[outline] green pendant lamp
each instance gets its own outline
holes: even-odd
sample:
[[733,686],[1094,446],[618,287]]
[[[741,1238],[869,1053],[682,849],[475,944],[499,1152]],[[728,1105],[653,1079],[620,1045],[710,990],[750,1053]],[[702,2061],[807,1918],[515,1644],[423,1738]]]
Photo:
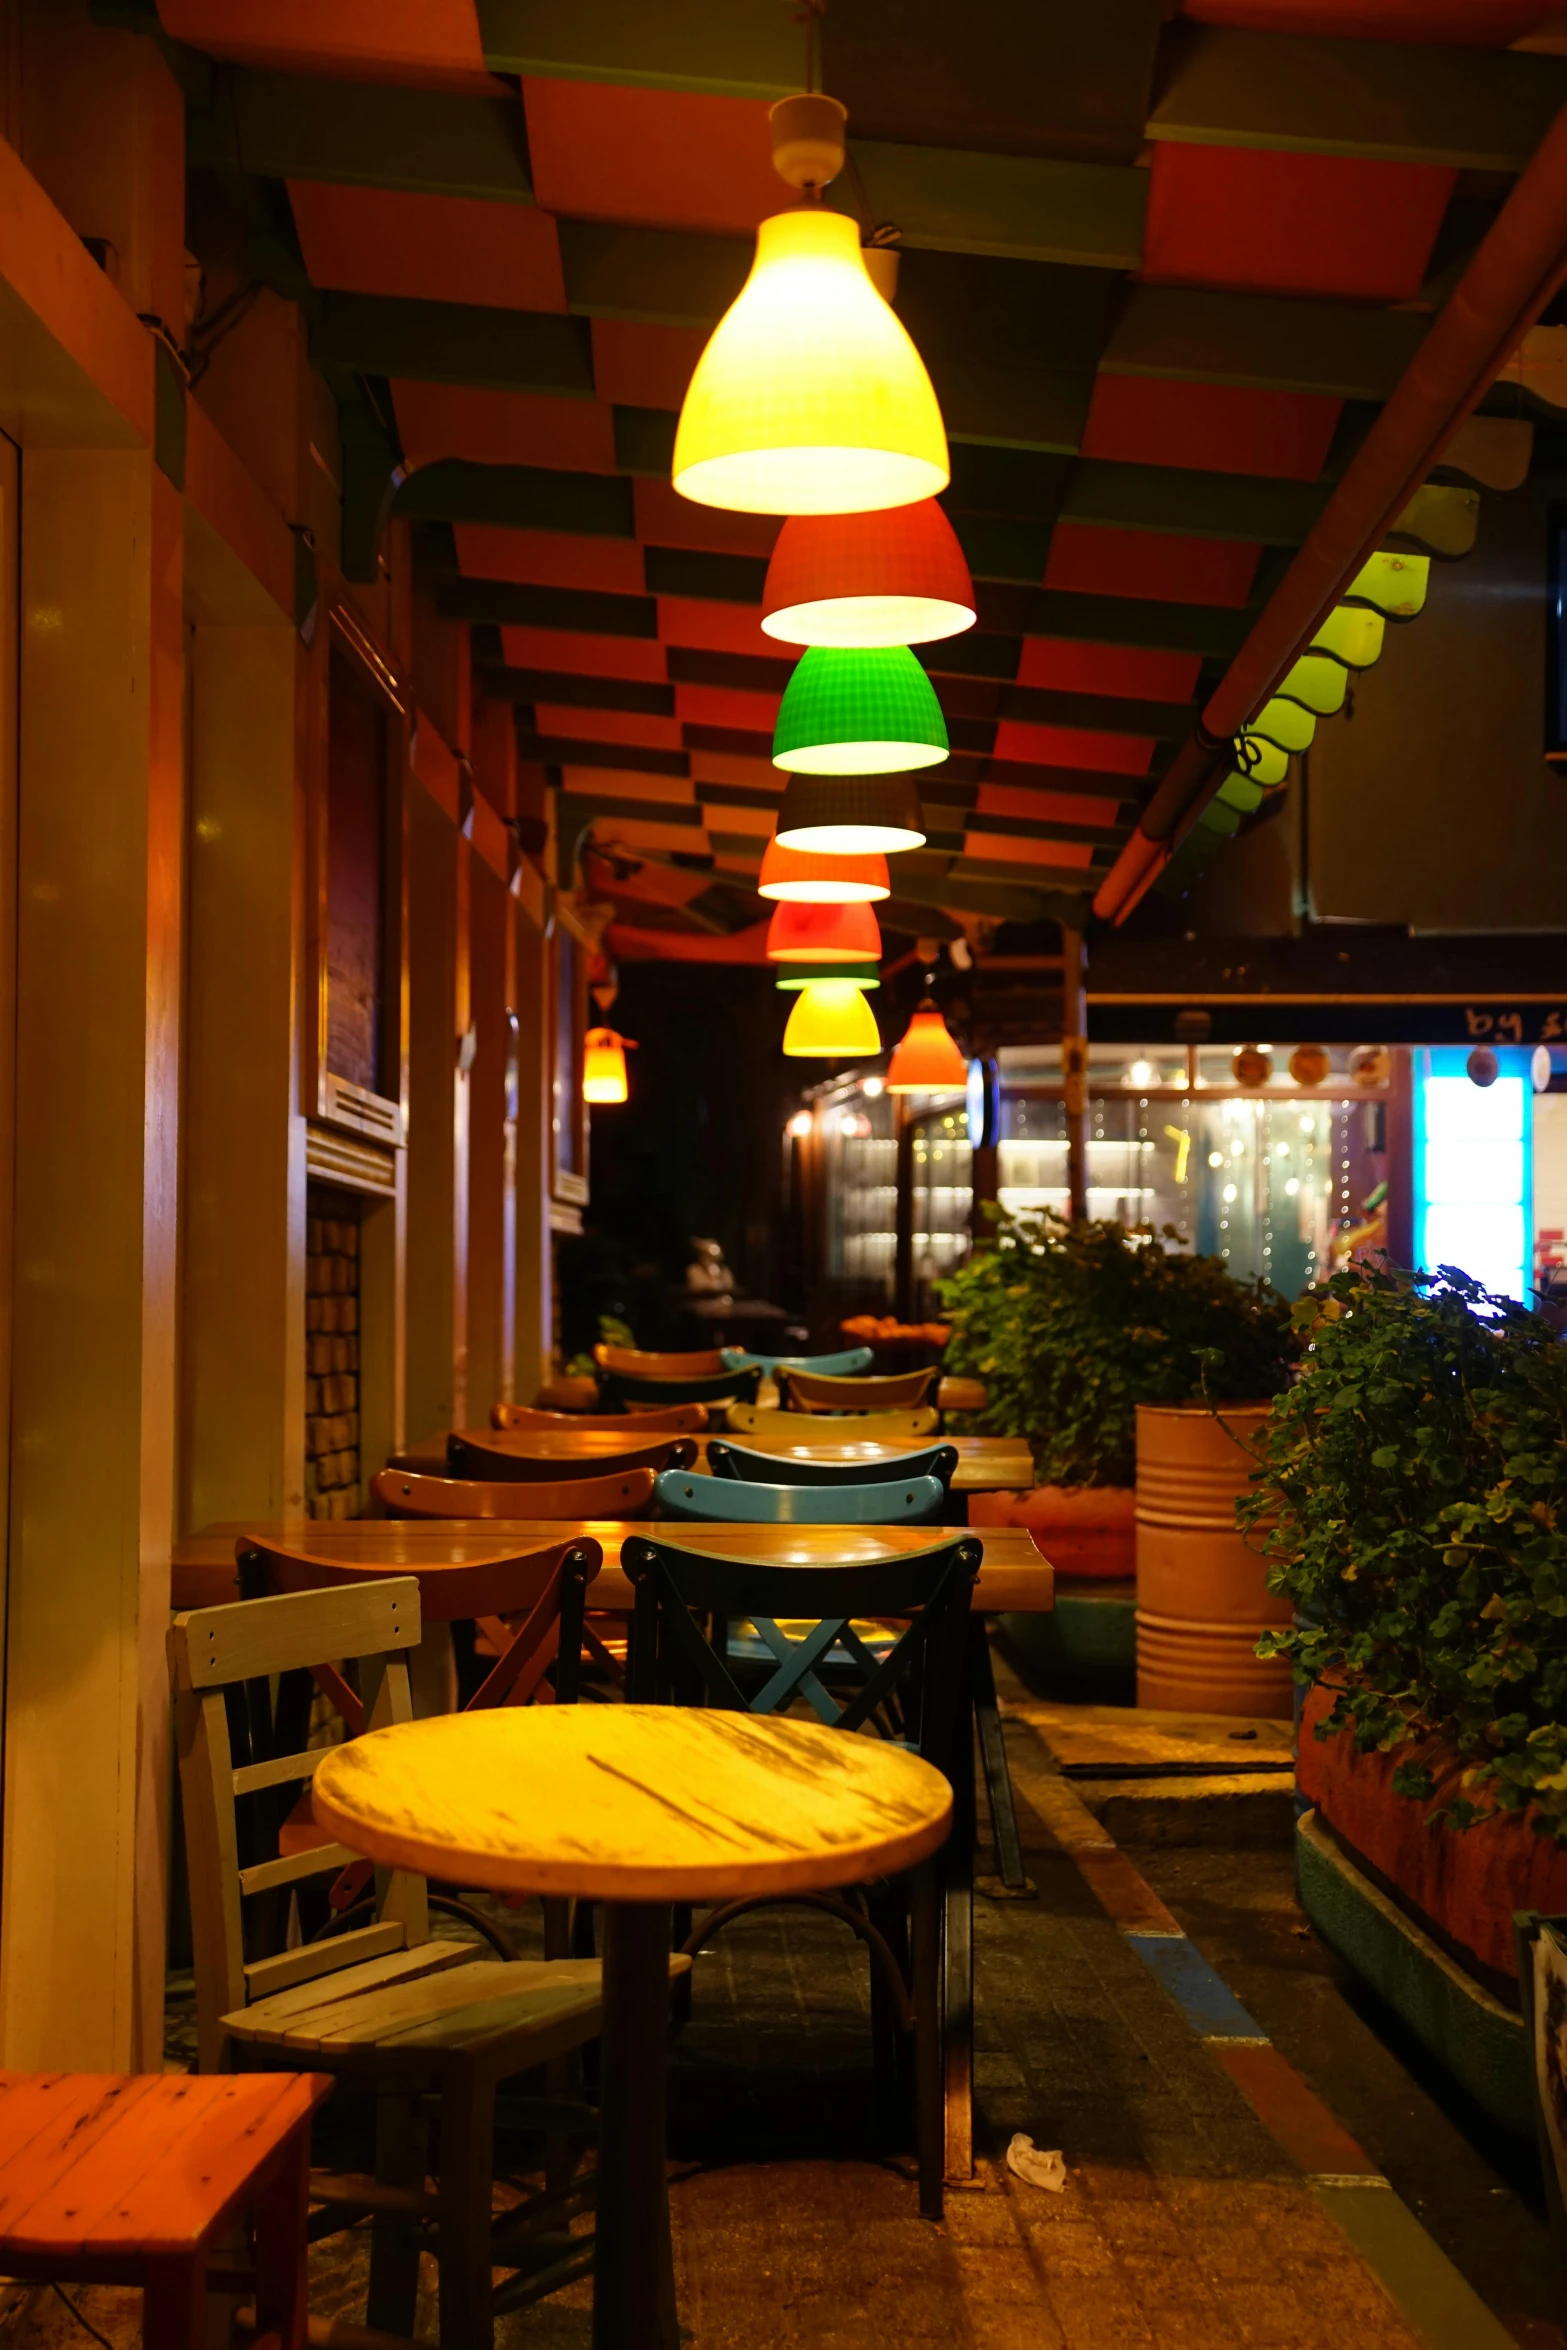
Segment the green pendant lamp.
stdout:
[[834,980],[849,980],[863,990],[880,987],[879,965],[874,961],[861,961],[845,958],[836,962],[780,964],[775,966],[775,988],[784,991],[797,991],[817,981]]
[[943,714],[927,674],[908,647],[854,648],[819,646],[807,649],[792,674],[779,709],[772,754],[775,767],[816,775],[861,776],[921,769],[945,761],[950,751]]

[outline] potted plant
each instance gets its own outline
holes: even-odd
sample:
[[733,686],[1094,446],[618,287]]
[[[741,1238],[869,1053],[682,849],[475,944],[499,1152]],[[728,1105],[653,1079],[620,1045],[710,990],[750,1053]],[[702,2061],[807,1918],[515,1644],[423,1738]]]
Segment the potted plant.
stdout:
[[[1272,1632],[1263,1644],[1310,1684],[1300,1734],[1299,1779],[1316,1808],[1301,1825],[1301,1888],[1324,1933],[1376,1981],[1493,2111],[1528,2101],[1495,2054],[1497,2016],[1516,1996],[1512,1911],[1567,1909],[1567,1348],[1542,1318],[1447,1267],[1431,1275],[1355,1265],[1297,1303],[1297,1328],[1312,1347],[1306,1375],[1273,1409],[1253,1490],[1239,1512],[1271,1564],[1269,1585],[1296,1610],[1295,1627]],[[1390,1945],[1404,1914],[1429,1938],[1426,1956]],[[1467,2004],[1441,1967],[1455,1955],[1480,1990]],[[1364,1895],[1356,1881],[1392,1888],[1397,1908]]]
[[[1029,1524],[1066,1581],[1139,1577],[1139,1606],[1164,1621],[1170,1610],[1148,1610],[1143,1584],[1150,1577],[1156,1599],[1170,1579],[1189,1584],[1194,1550],[1243,1588],[1237,1651],[1249,1658],[1257,1626],[1268,1618],[1262,1568],[1233,1532],[1230,1504],[1251,1466],[1212,1406],[1248,1406],[1260,1418],[1294,1354],[1288,1304],[1263,1282],[1239,1282],[1220,1259],[1186,1253],[1177,1231],[1064,1218],[1047,1211],[997,1217],[994,1241],[940,1286],[941,1303],[952,1330],[944,1367],[985,1381],[988,1404],[967,1423],[982,1431],[1023,1435],[1033,1450],[1039,1486],[1008,1505],[1009,1522]],[[1217,1531],[1211,1502],[1206,1530],[1139,1524],[1139,1453],[1164,1463],[1174,1449],[1175,1462],[1218,1452],[1228,1476]],[[1205,1692],[1145,1695],[1144,1702],[1199,1704]],[[1287,1692],[1287,1674],[1275,1666],[1259,1669]]]

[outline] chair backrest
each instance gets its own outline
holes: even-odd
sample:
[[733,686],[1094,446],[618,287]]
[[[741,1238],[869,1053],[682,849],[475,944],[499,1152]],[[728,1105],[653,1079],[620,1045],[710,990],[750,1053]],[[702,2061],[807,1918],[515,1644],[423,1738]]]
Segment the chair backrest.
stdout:
[[636,1436],[646,1432],[703,1433],[709,1421],[706,1407],[697,1403],[633,1406],[622,1412],[565,1412],[497,1402],[491,1409],[489,1425],[497,1431],[535,1429],[540,1430],[609,1429]]
[[716,1374],[725,1369],[724,1350],[717,1348],[681,1352],[676,1351],[642,1350],[599,1342],[592,1350],[593,1358],[599,1369],[647,1379],[684,1379]]
[[539,1485],[562,1482],[562,1471],[579,1467],[582,1474],[597,1478],[623,1475],[643,1466],[656,1472],[692,1463],[698,1449],[692,1436],[661,1433],[640,1441],[632,1427],[622,1421],[615,1426],[626,1428],[626,1443],[612,1451],[583,1456],[580,1462],[483,1443],[471,1435],[450,1434],[447,1441],[447,1464],[450,1475],[476,1481],[511,1482]]
[[933,1475],[911,1476],[897,1481],[824,1486],[789,1483],[751,1483],[718,1476],[671,1470],[658,1478],[656,1493],[661,1512],[671,1518],[700,1521],[784,1525],[879,1525],[935,1523],[945,1502],[945,1488]]
[[[278,1594],[360,1586],[391,1573],[414,1577],[425,1623],[479,1620],[496,1643],[499,1658],[464,1710],[476,1710],[530,1699],[551,1663],[556,1665],[555,1696],[561,1703],[576,1701],[585,1592],[603,1562],[602,1545],[583,1534],[524,1550],[503,1550],[501,1557],[407,1559],[394,1565],[333,1550],[327,1540],[313,1548],[305,1531],[298,1543],[288,1545],[242,1537],[235,1543],[243,1588]],[[498,1544],[477,1542],[472,1547],[494,1551]],[[520,1628],[503,1620],[522,1617]]]
[[873,1363],[873,1350],[866,1345],[833,1353],[814,1355],[771,1355],[736,1349],[723,1349],[725,1368],[760,1367],[763,1377],[774,1377],[780,1366],[832,1375],[853,1375],[868,1371]]
[[[891,1473],[890,1465],[859,1462],[799,1461],[738,1445],[715,1437],[707,1446],[707,1468],[712,1477],[760,1484],[813,1486],[840,1489],[887,1481]],[[895,1464],[899,1478],[935,1477],[947,1491],[959,1457],[955,1446],[949,1443],[910,1453]]]
[[907,1411],[864,1413],[841,1421],[749,1405],[732,1405],[726,1415],[729,1431],[742,1436],[752,1449],[765,1450],[817,1441],[911,1442],[936,1436],[940,1422],[935,1408],[926,1405]]
[[[336,1875],[359,1856],[334,1843],[278,1858],[279,1792],[310,1781],[329,1747],[273,1754],[268,1686],[272,1676],[305,1671],[341,1716],[347,1736],[413,1718],[404,1652],[421,1638],[420,1594],[415,1579],[399,1576],[230,1604],[177,1615],[169,1635],[184,1824],[189,1864],[200,2068],[221,2070],[227,2050],[220,2019],[269,1994],[430,1939],[424,1878],[402,1870],[386,1873],[371,1923],[328,1939],[246,1961],[245,1902],[320,1875]],[[359,1690],[352,1689],[342,1668],[351,1660],[358,1668]]]
[[[621,1560],[636,1592],[629,1695],[636,1702],[693,1703],[761,1714],[783,1711],[801,1696],[823,1722],[848,1731],[866,1729],[911,1745],[951,1777],[967,1726],[967,1618],[982,1551],[979,1541],[965,1532],[932,1541],[931,1547],[878,1560],[819,1567],[766,1563],[682,1547],[679,1535],[654,1532],[626,1537]],[[729,1626],[748,1622],[776,1668],[742,1682],[733,1672]],[[857,1627],[868,1619],[907,1619],[879,1655]],[[809,1619],[813,1628],[798,1641],[780,1627]]]
[[639,1518],[648,1512],[655,1486],[654,1470],[644,1467],[614,1475],[589,1477],[567,1482],[477,1481],[426,1476],[388,1469],[379,1472],[371,1479],[371,1493],[388,1517],[416,1519],[566,1520]]
[[934,1368],[876,1377],[838,1377],[781,1365],[776,1376],[784,1408],[796,1411],[822,1413],[917,1408],[925,1403],[938,1377]]
[[715,1373],[677,1378],[648,1378],[607,1370],[601,1375],[600,1398],[607,1406],[625,1405],[631,1412],[642,1403],[698,1403],[708,1405],[726,1405],[736,1400],[753,1401],[760,1381],[760,1368],[721,1370]]

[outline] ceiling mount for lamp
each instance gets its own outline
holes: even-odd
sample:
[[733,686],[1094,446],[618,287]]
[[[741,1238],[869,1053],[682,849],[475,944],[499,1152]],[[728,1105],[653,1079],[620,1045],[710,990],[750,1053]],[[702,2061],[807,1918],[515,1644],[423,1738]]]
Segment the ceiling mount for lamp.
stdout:
[[804,92],[781,99],[772,106],[769,113],[773,168],[786,184],[805,194],[816,194],[842,172],[846,157],[847,110],[839,101],[821,92]]
[[917,783],[912,774],[833,776],[796,773],[789,776],[779,809],[775,836],[782,846],[817,854],[861,855],[874,852],[889,855],[922,847],[927,837]]

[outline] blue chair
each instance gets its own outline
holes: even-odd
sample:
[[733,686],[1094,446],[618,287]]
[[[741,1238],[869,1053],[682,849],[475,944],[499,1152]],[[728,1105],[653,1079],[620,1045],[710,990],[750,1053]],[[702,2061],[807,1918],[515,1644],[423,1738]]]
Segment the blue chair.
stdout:
[[[707,1467],[713,1478],[739,1479],[754,1485],[791,1485],[847,1488],[887,1481],[887,1464],[795,1460],[777,1457],[717,1438],[708,1440]],[[901,1478],[935,1477],[947,1491],[958,1460],[957,1448],[948,1442],[910,1453],[896,1464]]]
[[787,1368],[802,1369],[822,1375],[853,1376],[869,1371],[873,1362],[873,1351],[868,1346],[818,1355],[769,1355],[729,1348],[722,1350],[725,1367],[729,1369],[760,1367],[763,1377],[774,1378],[780,1365]]
[[671,1469],[657,1479],[654,1501],[664,1516],[680,1520],[779,1525],[870,1525],[938,1523],[947,1496],[940,1479],[928,1475],[874,1484],[815,1486],[792,1484],[762,1484]]

